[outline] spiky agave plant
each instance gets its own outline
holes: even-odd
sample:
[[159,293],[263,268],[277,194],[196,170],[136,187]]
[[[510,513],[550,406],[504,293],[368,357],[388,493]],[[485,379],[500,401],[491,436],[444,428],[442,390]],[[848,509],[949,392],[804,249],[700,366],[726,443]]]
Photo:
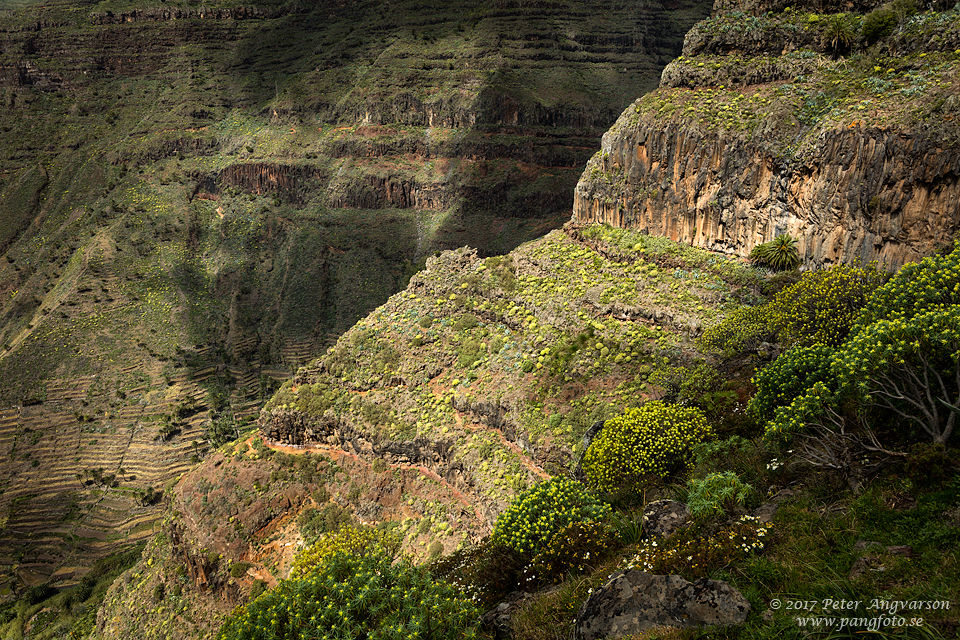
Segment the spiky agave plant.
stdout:
[[797,247],[797,240],[785,233],[776,237],[772,241],[755,246],[749,257],[755,263],[762,266],[767,266],[778,271],[783,271],[797,268],[801,262]]

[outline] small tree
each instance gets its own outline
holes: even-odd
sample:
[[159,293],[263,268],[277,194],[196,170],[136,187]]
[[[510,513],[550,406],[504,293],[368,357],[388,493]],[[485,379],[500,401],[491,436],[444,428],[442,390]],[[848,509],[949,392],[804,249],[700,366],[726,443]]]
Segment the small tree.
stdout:
[[751,252],[749,257],[756,264],[760,266],[767,266],[778,271],[784,271],[797,268],[801,263],[797,246],[797,240],[786,234],[776,236],[772,241],[756,245]]

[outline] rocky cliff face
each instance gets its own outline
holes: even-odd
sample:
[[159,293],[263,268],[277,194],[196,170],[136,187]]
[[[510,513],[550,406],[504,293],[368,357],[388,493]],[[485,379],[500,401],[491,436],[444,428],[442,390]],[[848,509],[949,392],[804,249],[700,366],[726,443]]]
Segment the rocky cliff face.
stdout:
[[916,16],[870,50],[835,57],[822,29],[827,17],[794,12],[756,18],[724,14],[698,24],[687,37],[683,55],[664,70],[660,89],[634,103],[603,138],[601,151],[592,158],[575,191],[574,219],[583,222],[597,221],[641,230],[736,255],[746,255],[756,245],[785,232],[798,239],[800,252],[808,266],[839,262],[879,260],[894,268],[946,246],[960,228],[960,148],[957,124],[960,108],[957,98],[958,32],[954,10],[947,14],[930,13]]
[[159,508],[137,497],[158,489],[210,452],[212,432],[237,433],[282,381],[405,284],[431,253],[467,243],[485,254],[501,253],[568,220],[573,186],[603,133],[635,95],[653,87],[663,66],[679,52],[683,34],[710,9],[698,0],[652,4],[585,2],[414,2],[407,0],[303,3],[268,0],[254,4],[62,1],[0,11],[0,377],[1,474],[18,479],[0,495],[0,509],[12,515],[0,525],[0,563],[18,566],[14,576],[0,580],[15,589],[38,583],[72,584],[96,558],[150,535]]

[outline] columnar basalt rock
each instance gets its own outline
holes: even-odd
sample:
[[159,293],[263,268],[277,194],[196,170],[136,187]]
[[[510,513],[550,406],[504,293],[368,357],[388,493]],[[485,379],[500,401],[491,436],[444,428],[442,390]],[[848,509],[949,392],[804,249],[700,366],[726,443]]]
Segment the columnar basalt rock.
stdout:
[[[798,239],[798,249],[807,267],[842,262],[877,260],[892,269],[948,246],[960,227],[960,158],[955,124],[960,105],[949,86],[950,73],[933,88],[897,84],[912,74],[941,73],[929,57],[951,56],[960,34],[949,19],[909,34],[901,31],[878,43],[872,55],[917,61],[902,69],[854,60],[839,60],[823,32],[817,29],[821,17],[794,18],[796,11],[745,18],[740,13],[723,15],[734,8],[718,0],[713,18],[697,24],[686,36],[683,55],[664,69],[659,90],[634,102],[603,137],[600,151],[589,161],[575,191],[573,221],[579,223],[601,222],[644,231],[724,253],[746,256],[754,246],[786,233]],[[873,8],[868,4],[819,11]],[[908,107],[898,103],[902,98],[913,100]],[[735,8],[755,13],[747,4]],[[886,93],[869,88],[884,85]]]
[[782,165],[759,145],[719,133],[644,120],[633,125],[618,126],[604,136],[601,151],[590,161],[575,192],[574,220],[584,223],[601,222],[621,227],[638,228],[704,248],[740,255],[784,232],[799,240],[799,250],[807,265],[878,260],[894,268],[927,255],[948,243],[960,226],[960,155],[920,136],[890,131],[856,128],[825,134],[807,162],[794,165]]

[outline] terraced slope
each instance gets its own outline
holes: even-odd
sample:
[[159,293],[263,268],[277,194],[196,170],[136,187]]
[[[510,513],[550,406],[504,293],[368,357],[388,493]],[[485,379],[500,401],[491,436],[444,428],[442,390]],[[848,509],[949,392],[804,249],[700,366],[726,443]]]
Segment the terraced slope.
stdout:
[[[669,380],[699,361],[693,342],[703,327],[755,295],[763,276],[737,261],[661,239],[603,227],[566,226],[504,255],[481,259],[472,248],[449,251],[428,260],[426,269],[285,383],[267,403],[259,419],[259,438],[228,445],[208,458],[174,487],[167,517],[139,563],[112,586],[98,617],[97,638],[213,637],[224,615],[248,596],[258,578],[272,584],[287,574],[290,557],[309,537],[312,518],[348,517],[389,528],[401,538],[405,550],[422,560],[484,536],[514,494],[542,478],[571,469],[581,449],[581,438],[593,423],[654,396],[673,393]],[[180,587],[159,606],[152,595],[160,584]],[[238,562],[250,563],[239,578],[229,571]],[[748,384],[731,374],[733,389]],[[203,566],[184,575],[178,566]]]
[[[484,255],[500,253],[558,226],[569,217],[573,184],[602,133],[632,97],[655,85],[663,65],[679,51],[683,32],[708,11],[705,3],[658,4],[429,2],[286,3],[268,1],[253,5],[57,0],[0,6],[0,376],[0,407],[12,407],[2,474],[12,479],[0,499],[0,511],[10,514],[0,536],[0,559],[12,568],[8,584],[19,589],[49,577],[74,580],[93,557],[141,536],[160,511],[139,504],[134,491],[159,490],[207,450],[206,433],[214,422],[228,432],[255,415],[280,381],[334,343],[335,338],[405,285],[427,256],[440,249],[472,244]],[[168,441],[152,441],[165,428]],[[116,488],[101,480],[115,474]]]
[[447,253],[427,261],[427,268],[412,279],[409,286],[352,328],[326,354],[301,370],[266,404],[258,425],[266,441],[292,446],[331,445],[354,454],[395,464],[422,464],[464,494],[490,525],[513,494],[546,476],[563,472],[573,465],[585,432],[594,422],[663,392],[677,367],[693,367],[697,355],[692,339],[740,300],[755,296],[761,278],[738,262],[655,238],[608,228],[567,226],[504,256],[481,259],[470,248]]

